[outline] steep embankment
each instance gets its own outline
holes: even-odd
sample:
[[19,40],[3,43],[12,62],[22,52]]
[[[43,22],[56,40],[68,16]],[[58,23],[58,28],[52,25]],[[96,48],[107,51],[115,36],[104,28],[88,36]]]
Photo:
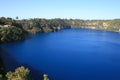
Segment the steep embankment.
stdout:
[[4,74],[4,66],[1,56],[0,57],[0,74]]
[[0,27],[4,26],[3,27],[6,25],[15,26],[21,28],[25,31],[29,33],[45,32],[52,32],[57,31],[61,29],[68,28],[70,28],[70,25],[67,23],[66,23],[64,19],[41,19],[37,18],[31,19],[15,20],[11,18],[9,18],[1,17],[0,20]]
[[68,24],[71,24],[69,25],[73,28],[83,28],[96,29],[103,30],[116,31],[120,31],[120,19],[108,20],[72,20],[72,19],[68,21],[67,20]]
[[3,25],[7,25],[5,24],[18,27],[29,33],[45,32],[52,32],[57,31],[61,29],[68,28],[84,28],[97,29],[106,30],[115,31],[119,31],[120,29],[120,19],[108,20],[88,20],[72,19],[58,19],[60,18],[52,19],[43,19],[37,18],[31,19],[15,20],[11,18],[7,18],[1,17],[0,20],[0,26]]
[[0,47],[0,80],[4,80],[5,74],[5,67],[1,56],[2,52],[2,49]]

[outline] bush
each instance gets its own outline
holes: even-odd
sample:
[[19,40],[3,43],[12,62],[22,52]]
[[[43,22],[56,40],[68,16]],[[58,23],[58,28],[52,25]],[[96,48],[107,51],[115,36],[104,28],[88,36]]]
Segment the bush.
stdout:
[[7,79],[10,80],[28,80],[28,75],[30,71],[28,70],[30,69],[25,68],[22,66],[18,68],[14,71],[16,72],[11,72],[11,71],[6,74]]

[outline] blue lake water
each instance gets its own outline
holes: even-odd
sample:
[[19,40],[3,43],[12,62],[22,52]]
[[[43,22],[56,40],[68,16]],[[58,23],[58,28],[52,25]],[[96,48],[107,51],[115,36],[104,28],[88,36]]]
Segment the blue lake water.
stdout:
[[13,59],[20,63],[23,63],[31,66],[39,72],[48,74],[51,79],[52,80],[120,80],[120,34],[115,32],[110,32],[97,30],[81,29],[66,29],[58,32],[46,33],[31,35],[31,38],[28,39],[23,41],[4,44],[3,43],[2,47]]

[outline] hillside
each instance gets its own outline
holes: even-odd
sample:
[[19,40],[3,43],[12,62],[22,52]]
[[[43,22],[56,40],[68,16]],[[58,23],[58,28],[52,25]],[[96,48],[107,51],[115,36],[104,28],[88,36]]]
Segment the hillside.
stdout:
[[78,20],[80,19],[76,20],[72,19],[71,20],[67,20],[67,22],[71,27],[72,28],[83,28],[96,29],[104,30],[115,31],[119,31],[120,29],[120,19],[108,20]]
[[119,31],[120,29],[120,19],[108,20],[88,20],[72,19],[58,19],[60,18],[52,19],[43,19],[37,18],[31,19],[15,20],[11,18],[9,18],[1,17],[0,19],[0,23],[1,27],[3,25],[9,25],[18,27],[29,33],[45,32],[52,32],[57,31],[61,29],[68,28],[86,28],[95,29],[106,30],[115,31]]

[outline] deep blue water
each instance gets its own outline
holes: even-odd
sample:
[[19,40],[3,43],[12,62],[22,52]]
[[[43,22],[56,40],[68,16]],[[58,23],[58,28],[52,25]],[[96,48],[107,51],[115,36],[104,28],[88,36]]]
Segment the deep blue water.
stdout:
[[115,32],[110,32],[97,30],[81,29],[65,29],[67,30],[62,30],[58,32],[46,33],[39,34],[33,35],[28,39],[23,41],[4,44],[3,43],[2,47],[13,59],[20,63],[23,63],[31,66],[39,72],[42,73],[46,73],[50,76],[51,80],[120,80],[120,34]]

